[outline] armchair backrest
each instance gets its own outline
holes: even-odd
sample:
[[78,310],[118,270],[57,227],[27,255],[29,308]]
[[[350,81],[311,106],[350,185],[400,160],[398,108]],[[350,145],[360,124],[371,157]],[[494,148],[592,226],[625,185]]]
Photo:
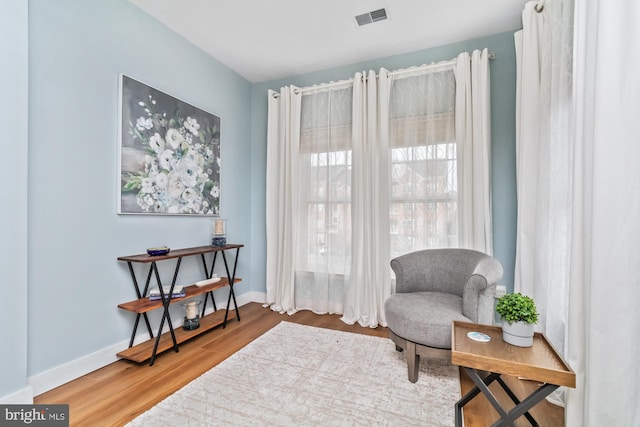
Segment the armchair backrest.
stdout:
[[431,249],[418,251],[403,255],[391,260],[391,266],[396,276],[396,292],[400,293],[429,291],[444,292],[463,296],[466,284],[468,280],[485,282],[482,287],[494,285],[502,278],[503,271],[499,262],[494,258],[481,252],[473,250],[456,248],[448,248],[444,249]]

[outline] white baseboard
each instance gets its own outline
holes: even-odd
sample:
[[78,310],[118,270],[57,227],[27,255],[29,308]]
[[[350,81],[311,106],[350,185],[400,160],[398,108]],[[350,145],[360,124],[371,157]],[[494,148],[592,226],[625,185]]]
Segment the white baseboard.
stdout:
[[[64,364],[34,375],[28,378],[31,403],[33,402],[33,397],[43,393],[103,367],[118,360],[116,354],[126,348],[129,344],[129,340],[125,340],[100,350]],[[256,302],[263,303],[266,299],[266,294],[259,292],[248,292],[236,297],[238,308],[251,302]],[[143,333],[134,341],[134,345],[147,340],[149,336],[145,337]],[[177,319],[173,322],[175,328],[182,326],[182,319]],[[216,301],[217,307],[222,307],[226,306],[226,301]]]
[[252,302],[262,303],[266,303],[266,293],[262,292],[249,292],[244,294],[243,294],[237,298],[238,307],[239,306],[245,305]]
[[116,353],[120,351],[128,346],[128,339],[121,342],[74,360],[34,375],[28,378],[28,382],[33,388],[34,396],[41,394],[59,386],[118,360]]
[[4,396],[0,396],[0,405],[17,404],[33,404],[34,391],[31,385],[27,385],[26,387],[11,394]]

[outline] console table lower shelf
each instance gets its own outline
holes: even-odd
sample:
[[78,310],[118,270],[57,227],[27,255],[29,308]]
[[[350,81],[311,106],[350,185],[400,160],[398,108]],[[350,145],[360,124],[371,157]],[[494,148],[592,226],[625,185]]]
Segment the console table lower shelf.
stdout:
[[[232,281],[223,276],[218,282],[200,287],[193,285],[185,287],[185,297],[173,298],[167,297],[167,301],[159,300],[151,300],[146,297],[117,305],[121,309],[137,313],[137,318],[134,327],[129,348],[118,353],[116,356],[139,363],[150,360],[152,365],[156,355],[173,348],[178,353],[178,345],[183,342],[219,326],[226,327],[226,323],[234,311],[229,309],[233,294],[233,288],[232,283],[239,283],[242,279],[236,278]],[[203,294],[210,297],[215,311],[205,316],[206,300],[202,311],[198,329],[186,330],[180,327],[174,329],[168,312],[169,305]],[[141,314],[148,325],[147,312],[160,308],[164,308],[163,318],[168,320],[169,331],[154,337],[149,327],[150,339],[134,346],[132,345]],[[212,291],[228,286],[230,290],[226,309],[217,309]],[[235,306],[235,318],[240,321],[238,308],[234,297],[233,301]],[[162,329],[162,321],[159,329]]]
[[[225,310],[222,309],[205,316],[200,319],[200,328],[192,330],[185,330],[180,327],[174,330],[176,341],[180,344],[192,338],[217,327],[225,324]],[[139,363],[149,360],[152,356],[156,339],[154,338],[119,352],[116,356]],[[158,354],[174,348],[173,342],[169,331],[161,335],[156,352]],[[229,317],[233,319],[233,314]]]

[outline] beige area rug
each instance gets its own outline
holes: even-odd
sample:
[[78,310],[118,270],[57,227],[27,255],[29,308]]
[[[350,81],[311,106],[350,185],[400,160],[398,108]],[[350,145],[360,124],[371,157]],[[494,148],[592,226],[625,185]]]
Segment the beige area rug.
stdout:
[[404,353],[399,353],[390,339],[300,325],[288,322],[282,322],[224,361],[132,421],[128,426],[273,426],[454,426],[454,404],[460,397],[459,370],[445,361],[421,360],[418,383],[408,382]]

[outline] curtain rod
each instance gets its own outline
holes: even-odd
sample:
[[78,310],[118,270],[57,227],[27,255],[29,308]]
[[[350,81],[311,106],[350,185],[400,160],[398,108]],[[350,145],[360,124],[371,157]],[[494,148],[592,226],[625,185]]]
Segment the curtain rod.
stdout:
[[[390,76],[416,71],[426,70],[431,68],[446,67],[454,64],[457,62],[457,58],[448,61],[444,61],[436,63],[427,64],[419,66],[411,67],[410,68],[391,71],[387,74]],[[498,55],[492,51],[488,53],[488,58],[491,60],[495,59]]]
[[303,93],[307,91],[320,90],[327,88],[344,85],[348,85],[353,82],[353,78],[349,78],[349,79],[337,81],[330,81],[332,82],[318,84],[311,86],[300,88],[294,89],[295,93]]
[[[452,59],[452,60],[435,63],[397,70],[388,72],[388,75],[392,76],[415,71],[418,70],[423,70],[440,67],[445,67],[456,63],[457,59]],[[303,93],[307,91],[320,90],[337,86],[349,84],[353,82],[353,78],[351,78],[346,80],[334,81],[327,83],[323,83],[301,88],[294,89],[294,93]],[[494,51],[490,51],[487,57],[491,60],[495,59],[497,55]],[[273,93],[274,98],[278,98],[280,93]]]
[[[351,79],[336,81],[332,81],[327,83],[323,83],[301,88],[295,88],[294,91],[296,94],[314,90],[320,90],[337,86],[344,85],[348,85],[353,82],[353,78],[349,78]],[[280,94],[276,92],[273,95],[274,98],[278,98]]]
[[447,67],[453,65],[457,62],[457,58],[452,60],[446,61],[418,66],[388,72],[388,76],[394,76],[398,75],[412,72],[417,71],[427,70],[433,68],[443,67]]

